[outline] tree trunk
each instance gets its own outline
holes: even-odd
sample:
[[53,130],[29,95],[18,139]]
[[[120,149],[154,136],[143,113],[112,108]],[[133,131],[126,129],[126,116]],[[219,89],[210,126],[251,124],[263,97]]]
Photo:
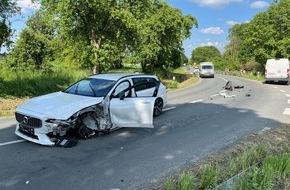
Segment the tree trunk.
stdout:
[[92,15],[91,18],[91,27],[92,43],[92,47],[94,52],[95,62],[95,66],[93,68],[93,73],[96,74],[101,73],[101,66],[99,61],[98,60],[98,53],[97,53],[100,47],[101,43],[101,38],[98,38],[96,34],[95,25],[94,26],[95,20],[94,15]]
[[141,61],[141,68],[143,73],[147,72],[146,71],[146,65],[147,65],[145,61]]

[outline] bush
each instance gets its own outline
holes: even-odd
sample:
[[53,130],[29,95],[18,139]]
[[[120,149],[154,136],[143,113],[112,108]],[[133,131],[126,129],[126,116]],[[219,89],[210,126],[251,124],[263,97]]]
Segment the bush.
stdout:
[[175,89],[178,87],[178,82],[174,80],[164,80],[162,81],[166,87],[170,90]]
[[259,70],[260,73],[261,72],[264,70],[263,66],[257,62],[253,59],[252,59],[245,64],[245,70],[248,72],[252,72],[255,76]]

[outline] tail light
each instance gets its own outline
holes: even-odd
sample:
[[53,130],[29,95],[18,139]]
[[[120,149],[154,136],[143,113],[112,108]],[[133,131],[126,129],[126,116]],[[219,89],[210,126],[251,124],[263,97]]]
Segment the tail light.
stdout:
[[267,69],[265,69],[265,75],[267,75]]
[[290,69],[287,69],[287,77],[289,77],[290,73]]

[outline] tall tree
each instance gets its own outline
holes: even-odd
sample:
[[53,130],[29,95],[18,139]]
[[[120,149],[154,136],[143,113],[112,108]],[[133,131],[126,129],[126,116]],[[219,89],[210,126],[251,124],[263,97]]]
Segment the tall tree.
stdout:
[[191,15],[183,16],[180,11],[171,7],[167,4],[158,0],[142,0],[138,1],[126,0],[93,0],[89,1],[77,0],[65,0],[61,1],[57,0],[40,0],[44,10],[55,16],[59,25],[57,35],[69,44],[75,46],[70,49],[76,49],[83,52],[83,55],[91,60],[87,67],[95,66],[97,72],[108,67],[121,65],[124,57],[129,57],[137,62],[142,63],[144,71],[149,68],[156,67],[162,68],[165,65],[174,65],[172,60],[173,52],[178,51],[182,51],[182,40],[190,35],[190,30],[194,23],[197,27],[197,22]]
[[[181,58],[184,53],[182,47],[182,43],[184,39],[190,37],[190,29],[194,26],[198,27],[198,23],[196,19],[190,15],[183,16],[180,10],[177,9],[170,6],[164,2],[160,2],[156,1],[149,13],[149,15],[143,19],[141,19],[142,34],[140,36],[140,40],[137,53],[141,61],[141,64],[143,71],[150,71],[158,69],[165,69],[172,68],[180,66],[181,62]],[[177,56],[180,59],[176,59]]]
[[0,51],[2,46],[2,45],[6,44],[8,47],[11,42],[10,39],[10,37],[12,34],[11,24],[9,20],[10,17],[18,13],[19,13],[20,9],[17,6],[15,1],[5,0],[1,0],[0,7]]
[[14,49],[11,52],[8,57],[8,61],[10,64],[10,66],[25,69],[41,69],[46,68],[48,62],[54,58],[53,51],[55,44],[53,44],[55,29],[53,26],[53,19],[51,15],[47,15],[45,11],[39,9],[33,16],[29,18],[27,22],[26,21],[27,27],[21,31],[19,38],[16,42]]
[[213,62],[214,59],[221,56],[221,54],[219,50],[214,46],[202,46],[204,47],[199,47],[195,48],[192,52],[191,60],[198,63],[207,61],[209,62]]
[[34,70],[35,69],[39,69],[43,68],[45,62],[45,58],[49,57],[45,55],[47,55],[49,50],[48,46],[48,42],[47,38],[43,35],[37,32],[35,32],[29,29],[24,29],[20,34],[19,40],[16,43],[15,47],[9,55],[8,57],[8,61],[12,67],[20,69],[26,69],[24,70],[30,69]]
[[90,1],[76,0],[65,0],[61,1],[55,0],[42,0],[41,3],[49,12],[57,17],[60,27],[58,33],[64,39],[67,41],[86,44],[85,46],[91,46],[91,53],[93,54],[92,61],[95,65],[97,69],[97,73],[103,67],[105,62],[110,58],[111,52],[115,49],[125,51],[127,42],[131,40],[132,35],[130,35],[136,27],[135,28],[136,18],[135,10],[141,12],[141,8],[145,8],[148,1],[141,1],[109,0],[94,0]]
[[248,63],[253,63],[253,59],[261,65],[259,67],[265,65],[267,59],[272,58],[290,58],[290,0],[275,0],[266,12],[259,13],[248,23],[233,26],[229,32],[229,37],[230,43],[226,52],[229,56],[235,45],[239,41],[239,47],[235,50],[238,50],[238,59],[242,66]]

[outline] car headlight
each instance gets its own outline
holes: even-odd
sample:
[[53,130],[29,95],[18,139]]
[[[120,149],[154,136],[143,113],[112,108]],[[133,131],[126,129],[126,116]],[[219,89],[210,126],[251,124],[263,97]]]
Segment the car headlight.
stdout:
[[53,130],[53,129],[58,127],[59,124],[55,123],[46,123],[45,126],[49,131]]

